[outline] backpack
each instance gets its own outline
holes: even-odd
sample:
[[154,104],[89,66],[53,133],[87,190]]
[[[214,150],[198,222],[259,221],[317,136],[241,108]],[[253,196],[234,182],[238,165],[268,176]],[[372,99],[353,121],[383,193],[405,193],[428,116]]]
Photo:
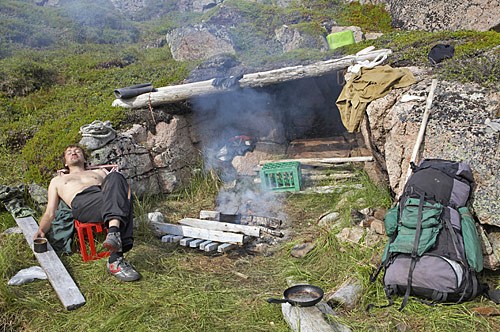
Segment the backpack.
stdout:
[[436,64],[441,62],[446,59],[451,59],[454,55],[455,50],[453,46],[452,45],[438,44],[434,46],[433,46],[429,52],[428,54],[428,58],[432,65],[436,65]]
[[481,246],[473,217],[467,206],[473,182],[472,172],[468,164],[439,159],[425,159],[417,166],[412,163],[412,173],[404,187],[403,192],[396,206],[386,212],[384,220],[385,229],[389,239],[385,247],[381,264],[369,279],[375,281],[380,271],[384,270],[383,279],[384,289],[389,301],[389,305],[393,304],[393,296],[404,295],[399,311],[405,307],[410,295],[423,299],[434,302],[453,302],[458,303],[472,299],[484,292],[484,286],[479,283],[476,274],[483,270],[483,259]]

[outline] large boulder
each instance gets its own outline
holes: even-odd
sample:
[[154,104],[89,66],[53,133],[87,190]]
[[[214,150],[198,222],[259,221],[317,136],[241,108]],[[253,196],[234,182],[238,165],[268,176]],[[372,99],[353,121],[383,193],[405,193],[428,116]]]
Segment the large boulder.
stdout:
[[227,30],[224,26],[219,26],[203,24],[183,27],[175,29],[167,34],[166,39],[173,57],[176,61],[184,61],[206,59],[215,55],[224,53],[235,54],[235,50],[232,44],[230,36]]
[[500,22],[500,2],[495,0],[436,0],[432,1],[424,0],[361,0],[360,3],[384,4],[387,11],[391,14],[394,27],[410,30],[438,31],[443,30],[467,30],[486,31],[492,29],[498,30]]
[[203,12],[210,9],[223,2],[223,0],[178,0],[177,4],[178,6],[179,11],[184,12]]

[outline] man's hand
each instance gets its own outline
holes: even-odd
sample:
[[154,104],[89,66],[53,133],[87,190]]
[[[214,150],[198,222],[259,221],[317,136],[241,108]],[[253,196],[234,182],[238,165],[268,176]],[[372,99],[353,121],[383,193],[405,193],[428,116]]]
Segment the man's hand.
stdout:
[[39,228],[35,233],[33,239],[40,238],[45,238],[45,232]]

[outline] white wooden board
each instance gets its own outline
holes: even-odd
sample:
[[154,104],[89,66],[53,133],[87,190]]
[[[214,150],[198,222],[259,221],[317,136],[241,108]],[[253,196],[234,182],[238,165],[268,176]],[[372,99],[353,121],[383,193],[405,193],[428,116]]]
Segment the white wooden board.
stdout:
[[[48,250],[43,253],[39,253],[33,252],[40,265],[47,275],[49,281],[56,292],[58,297],[66,309],[71,310],[78,308],[86,303],[85,299],[76,284],[49,243],[48,244]],[[38,224],[33,217],[26,217],[22,218],[15,218],[16,222],[21,229],[31,249],[33,250],[33,237],[38,228]]]
[[260,227],[236,224],[217,221],[209,220],[204,220],[192,218],[184,218],[178,221],[178,223],[183,225],[200,228],[211,230],[224,231],[228,232],[241,233],[245,235],[257,237],[261,236],[260,235]]
[[158,232],[164,234],[181,235],[185,237],[189,237],[194,238],[214,241],[228,243],[243,244],[244,240],[244,235],[242,234],[233,233],[199,228],[158,222],[150,222],[150,225]]

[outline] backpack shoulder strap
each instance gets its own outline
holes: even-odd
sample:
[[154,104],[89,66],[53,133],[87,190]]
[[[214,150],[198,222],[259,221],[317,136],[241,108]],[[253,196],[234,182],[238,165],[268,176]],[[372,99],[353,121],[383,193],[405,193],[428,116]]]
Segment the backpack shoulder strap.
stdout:
[[423,207],[424,203],[425,193],[421,193],[419,199],[419,203],[417,217],[416,231],[413,245],[411,255],[411,260],[408,275],[406,291],[401,305],[398,310],[401,312],[407,303],[411,292],[413,273],[416,263],[418,252],[418,247],[420,239],[422,228],[422,223]]

